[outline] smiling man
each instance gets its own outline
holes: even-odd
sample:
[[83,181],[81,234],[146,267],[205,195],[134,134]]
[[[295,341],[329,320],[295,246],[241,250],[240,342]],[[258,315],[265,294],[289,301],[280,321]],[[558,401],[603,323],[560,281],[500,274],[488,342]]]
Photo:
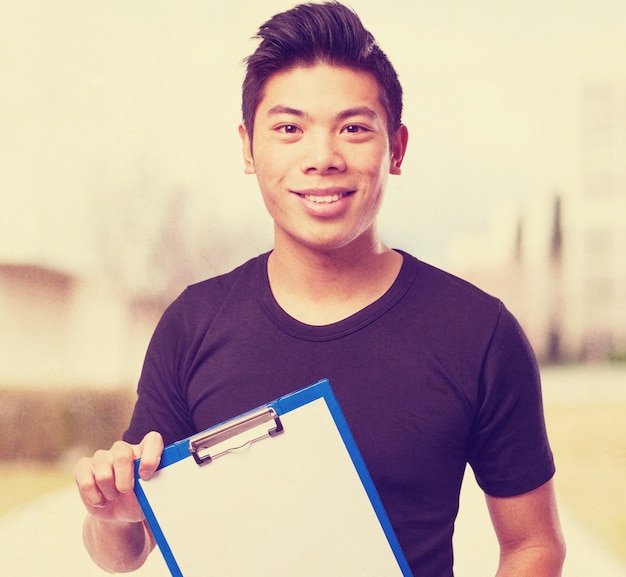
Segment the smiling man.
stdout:
[[352,11],[337,3],[302,5],[274,17],[259,29],[260,45],[248,61],[243,90],[243,122],[240,127],[246,173],[255,174],[266,206],[274,222],[274,249],[219,277],[188,287],[163,315],[149,348],[138,389],[138,401],[124,440],[77,463],[76,480],[88,513],[84,530],[85,544],[97,564],[111,571],[129,571],[141,565],[155,544],[132,491],[134,458],[141,458],[140,475],[148,479],[157,467],[164,446],[325,377],[329,377],[415,576],[447,577],[453,575],[452,537],[463,475],[468,462],[484,492],[501,548],[498,576],[560,576],[564,553],[552,485],[554,466],[544,424],[539,376],[533,353],[517,322],[498,299],[381,241],[376,223],[389,175],[399,175],[408,139],[408,131],[401,123],[402,91],[392,65]]
[[263,96],[255,115],[253,132],[240,125],[246,170],[256,174],[265,204],[274,221],[275,247],[268,260],[268,273],[274,296],[283,309],[302,322],[318,326],[339,321],[359,311],[384,294],[397,277],[403,258],[399,253],[389,249],[379,239],[376,222],[389,174],[399,174],[407,140],[407,130],[403,125],[389,137],[387,114],[382,104],[376,78],[369,72],[323,62],[290,68],[274,74],[264,85]]

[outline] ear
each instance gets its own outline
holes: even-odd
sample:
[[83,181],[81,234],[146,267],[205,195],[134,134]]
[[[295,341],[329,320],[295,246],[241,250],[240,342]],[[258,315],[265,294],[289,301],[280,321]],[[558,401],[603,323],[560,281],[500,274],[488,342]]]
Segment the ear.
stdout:
[[392,145],[391,156],[390,174],[395,175],[401,175],[401,165],[406,151],[408,140],[408,130],[405,125],[401,125],[399,129],[396,131]]
[[239,134],[242,141],[242,148],[244,164],[244,172],[247,174],[255,174],[255,170],[253,157],[252,152],[252,145],[249,134],[244,123],[239,124]]

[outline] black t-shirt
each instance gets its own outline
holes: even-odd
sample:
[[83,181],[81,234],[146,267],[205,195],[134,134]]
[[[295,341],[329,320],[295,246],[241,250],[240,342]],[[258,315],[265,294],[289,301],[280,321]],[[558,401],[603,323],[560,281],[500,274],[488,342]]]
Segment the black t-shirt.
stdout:
[[404,262],[396,281],[380,299],[347,319],[325,326],[309,326],[290,317],[273,298],[267,276],[267,254],[261,255],[229,273],[188,287],[163,315],[150,344],[139,385],[137,405],[124,439],[135,444],[150,430],[160,431],[167,445],[324,378],[328,377],[416,577],[452,576],[452,536],[465,464],[469,462],[483,491],[500,498],[528,492],[549,480],[555,471],[545,430],[538,370],[532,350],[519,325],[501,302],[466,282],[403,253]]

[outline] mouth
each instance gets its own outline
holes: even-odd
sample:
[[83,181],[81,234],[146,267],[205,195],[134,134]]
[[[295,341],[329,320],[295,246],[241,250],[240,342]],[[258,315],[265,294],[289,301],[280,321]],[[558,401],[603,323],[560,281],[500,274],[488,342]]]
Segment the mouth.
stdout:
[[310,202],[317,204],[332,204],[354,193],[352,190],[340,189],[329,189],[325,190],[316,190],[295,192],[297,195]]

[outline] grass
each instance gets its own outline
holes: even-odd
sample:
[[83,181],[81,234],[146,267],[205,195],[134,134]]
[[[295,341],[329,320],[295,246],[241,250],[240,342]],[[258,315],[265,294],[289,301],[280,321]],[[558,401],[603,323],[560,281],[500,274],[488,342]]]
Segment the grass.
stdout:
[[27,463],[0,463],[0,516],[13,509],[24,505],[47,493],[68,485],[73,482],[71,475],[65,468],[49,464]]
[[626,499],[624,493],[626,480],[626,400],[591,401],[583,405],[554,401],[546,403],[546,415],[552,445],[557,463],[557,474],[555,481],[560,501],[594,533],[600,537],[620,558],[626,561]]

